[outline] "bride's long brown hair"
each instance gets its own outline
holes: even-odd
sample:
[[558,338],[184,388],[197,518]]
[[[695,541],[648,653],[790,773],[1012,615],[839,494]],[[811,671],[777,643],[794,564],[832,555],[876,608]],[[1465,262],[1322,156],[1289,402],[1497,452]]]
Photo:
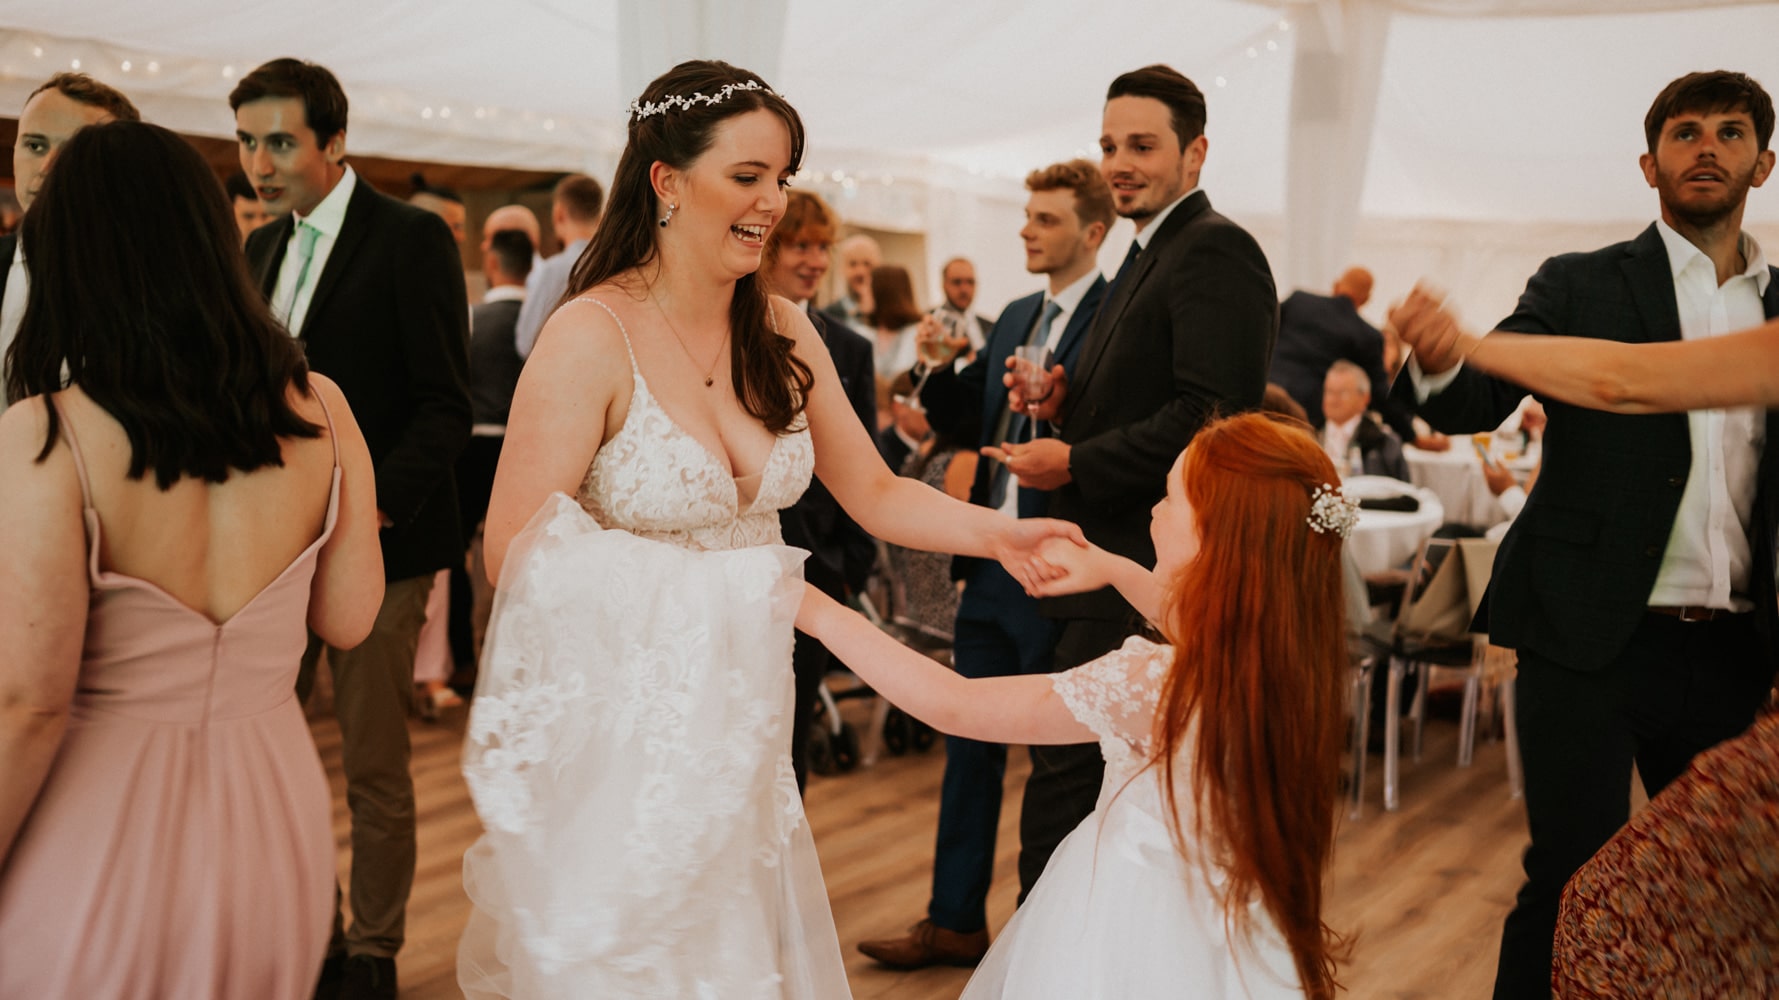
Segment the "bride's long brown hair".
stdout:
[[[1198,554],[1170,585],[1161,623],[1175,650],[1175,662],[1162,687],[1154,740],[1178,848],[1188,859],[1216,865],[1226,872],[1223,907],[1232,937],[1252,933],[1247,908],[1257,896],[1291,949],[1303,990],[1315,1000],[1332,997],[1338,986],[1333,972],[1343,941],[1322,921],[1323,875],[1332,851],[1342,738],[1345,654],[1341,595],[1341,539],[1335,532],[1314,532],[1308,522],[1313,489],[1338,480],[1331,462],[1307,432],[1270,415],[1255,413],[1220,420],[1197,432],[1181,463],[1184,493],[1193,509],[1201,543]],[[1188,752],[1195,821],[1191,838],[1181,826],[1174,767],[1179,751]]]
[[[724,98],[711,104],[700,102],[629,120],[627,143],[616,169],[606,213],[592,240],[572,268],[564,303],[607,280],[656,260],[660,218],[664,212],[648,178],[654,161],[685,169],[709,148],[722,121],[756,110],[767,109],[784,122],[791,139],[790,172],[798,171],[804,151],[804,127],[796,111],[756,74],[721,61],[695,60],[681,63],[652,82],[638,100],[645,105],[700,94],[711,97],[737,84],[753,84],[757,89],[731,89]],[[743,408],[776,434],[786,431],[801,413],[814,379],[810,368],[794,354],[794,340],[777,332],[758,272],[740,277],[733,292],[729,320],[735,350],[731,351],[731,376]]]

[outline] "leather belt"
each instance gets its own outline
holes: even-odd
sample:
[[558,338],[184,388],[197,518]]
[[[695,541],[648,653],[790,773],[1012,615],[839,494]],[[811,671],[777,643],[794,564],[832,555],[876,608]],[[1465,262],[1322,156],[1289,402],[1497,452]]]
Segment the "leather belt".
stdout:
[[1685,622],[1708,622],[1748,613],[1734,611],[1727,609],[1698,606],[1647,606],[1647,612],[1675,618]]

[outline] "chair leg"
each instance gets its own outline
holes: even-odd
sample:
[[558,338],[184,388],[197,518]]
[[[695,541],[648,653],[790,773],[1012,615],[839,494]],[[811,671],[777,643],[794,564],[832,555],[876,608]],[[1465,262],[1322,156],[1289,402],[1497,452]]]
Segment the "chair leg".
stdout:
[[1373,681],[1373,666],[1367,664],[1355,668],[1353,672],[1354,735],[1352,745],[1353,766],[1350,778],[1350,796],[1351,802],[1349,818],[1356,820],[1362,816],[1364,783],[1368,751],[1370,712],[1370,693]]
[[1517,723],[1514,697],[1516,678],[1510,675],[1501,682],[1499,695],[1503,717],[1504,737],[1511,798],[1520,799],[1524,794],[1524,774],[1517,734]]
[[1386,682],[1386,698],[1384,728],[1384,803],[1386,811],[1394,812],[1399,809],[1398,792],[1398,778],[1400,723],[1400,685],[1406,669],[1405,661],[1392,655],[1389,660],[1388,676]]
[[1467,767],[1472,765],[1482,690],[1482,677],[1486,662],[1488,648],[1484,642],[1478,641],[1474,644],[1472,661],[1466,676],[1460,715],[1460,728],[1458,754],[1458,767]]
[[1414,726],[1413,730],[1412,759],[1418,763],[1422,759],[1424,727],[1428,690],[1431,674],[1431,666],[1424,662],[1417,662],[1415,666],[1417,675],[1417,689],[1411,709],[1411,714]]

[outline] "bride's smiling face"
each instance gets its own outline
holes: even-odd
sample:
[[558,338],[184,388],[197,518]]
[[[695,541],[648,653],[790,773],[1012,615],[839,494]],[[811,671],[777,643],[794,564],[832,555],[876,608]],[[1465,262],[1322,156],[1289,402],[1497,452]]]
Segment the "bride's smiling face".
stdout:
[[784,213],[790,172],[791,135],[783,120],[770,110],[759,109],[726,119],[718,125],[710,147],[682,172],[656,162],[656,187],[664,203],[679,205],[661,234],[662,244],[735,278],[757,271],[768,234]]

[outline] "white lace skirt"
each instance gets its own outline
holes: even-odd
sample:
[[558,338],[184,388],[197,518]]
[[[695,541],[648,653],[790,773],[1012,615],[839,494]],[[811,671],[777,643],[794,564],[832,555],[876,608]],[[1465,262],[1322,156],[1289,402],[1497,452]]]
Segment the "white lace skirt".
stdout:
[[700,553],[602,528],[572,500],[556,494],[512,545],[489,629],[462,766],[485,833],[464,857],[464,881],[475,909],[459,947],[459,982],[467,996],[532,998],[631,997],[820,1000],[849,997],[830,909],[788,758],[793,620],[801,594],[801,550],[780,546]]

